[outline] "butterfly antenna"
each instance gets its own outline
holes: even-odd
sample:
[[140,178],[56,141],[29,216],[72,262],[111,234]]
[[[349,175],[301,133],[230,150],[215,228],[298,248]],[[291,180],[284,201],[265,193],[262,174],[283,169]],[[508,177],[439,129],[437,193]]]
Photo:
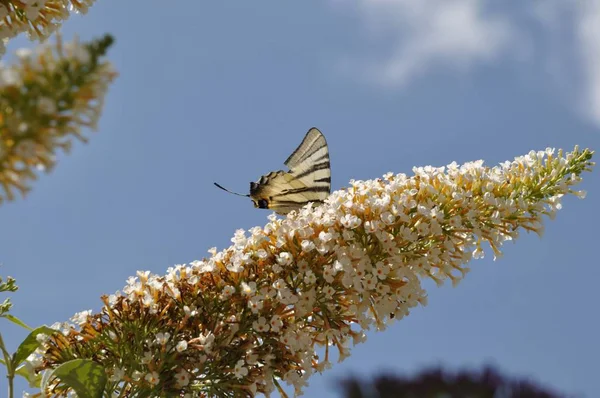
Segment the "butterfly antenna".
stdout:
[[240,196],[246,197],[250,197],[249,193],[248,195],[247,193],[246,195],[234,192],[231,191],[225,188],[218,184],[219,183],[214,182],[214,185],[223,190],[229,193]]

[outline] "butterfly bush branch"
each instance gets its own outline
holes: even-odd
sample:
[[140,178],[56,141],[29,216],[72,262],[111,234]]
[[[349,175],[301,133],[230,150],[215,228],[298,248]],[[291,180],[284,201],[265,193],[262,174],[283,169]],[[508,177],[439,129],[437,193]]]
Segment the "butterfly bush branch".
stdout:
[[6,41],[25,31],[31,40],[43,40],[48,37],[62,25],[62,22],[69,18],[71,12],[82,13],[86,13],[88,9],[94,2],[94,0],[0,0],[0,57],[4,54]]
[[[18,286],[16,284],[16,280],[8,275],[5,282],[0,275],[0,292],[15,292],[18,290]],[[2,317],[9,313],[12,307],[12,303],[8,297],[2,302],[0,304],[0,317]]]
[[51,170],[55,163],[55,156],[58,150],[69,151],[73,138],[86,142],[86,138],[80,129],[85,127],[95,130],[103,105],[103,100],[109,85],[116,76],[112,64],[102,59],[113,41],[111,36],[107,35],[102,38],[88,43],[81,43],[77,40],[64,44],[59,35],[55,44],[43,44],[34,51],[24,50],[17,51],[18,61],[10,66],[0,66],[0,203],[15,199],[15,193],[26,194],[30,188],[29,183],[36,178],[36,170]]
[[[308,206],[281,219],[271,216],[266,226],[236,231],[231,246],[221,251],[210,249],[210,257],[172,268],[163,276],[138,271],[121,292],[103,297],[104,305],[100,313],[80,312],[69,322],[59,325],[62,333],[47,339],[36,360],[36,371],[49,370],[74,358],[91,358],[104,366],[109,376],[107,391],[119,396],[199,396],[235,397],[282,391],[283,382],[293,386],[298,396],[312,374],[328,369],[336,356],[339,362],[350,356],[350,345],[366,341],[365,330],[384,330],[388,324],[407,316],[412,308],[427,303],[427,295],[421,284],[428,277],[440,284],[448,280],[456,284],[468,273],[467,262],[483,257],[486,242],[497,258],[503,241],[516,239],[521,231],[543,232],[543,216],[554,217],[563,196],[571,193],[582,198],[585,193],[573,190],[583,172],[593,170],[592,151],[576,149],[568,154],[550,149],[523,156],[489,169],[480,161],[438,168],[428,166],[413,169],[414,176],[387,174],[381,179],[351,182],[351,187],[334,192],[321,207]],[[50,381],[46,393],[64,397],[69,390],[57,380]]]
[[415,375],[410,376],[382,373],[376,376],[371,380],[361,380],[354,377],[345,379],[340,385],[343,389],[347,398],[383,398],[387,397],[402,398],[427,397],[486,397],[527,398],[558,398],[568,396],[551,390],[525,378],[518,379],[506,376],[500,373],[492,367],[487,366],[478,371],[468,370],[452,371],[439,367],[426,369]]

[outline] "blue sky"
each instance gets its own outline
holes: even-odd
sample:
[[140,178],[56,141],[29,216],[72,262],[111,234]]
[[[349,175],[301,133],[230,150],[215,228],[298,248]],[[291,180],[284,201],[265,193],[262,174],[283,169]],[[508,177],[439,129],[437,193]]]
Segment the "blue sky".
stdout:
[[[203,258],[210,247],[226,248],[235,230],[265,224],[268,212],[252,208],[251,201],[223,193],[211,184],[215,180],[233,190],[245,191],[260,175],[279,168],[310,127],[318,126],[327,138],[331,153],[333,189],[345,187],[350,179],[376,178],[389,171],[410,173],[412,167],[483,159],[490,165],[545,147],[600,149],[600,41],[600,2],[543,0],[533,2],[461,0],[360,0],[308,2],[178,2],[178,6],[152,5],[146,1],[99,0],[86,15],[68,19],[62,32],[67,40],[76,33],[85,40],[110,32],[117,38],[109,56],[121,74],[107,95],[103,116],[88,145],[77,144],[70,155],[61,155],[52,174],[40,176],[28,198],[0,206],[0,274],[16,277],[21,289],[13,298],[16,314],[33,326],[65,320],[80,310],[101,308],[100,296],[123,288],[126,278],[141,269],[161,274],[171,265]],[[365,376],[382,369],[408,373],[435,364],[472,368],[489,362],[514,376],[527,376],[565,392],[600,396],[597,380],[600,326],[598,312],[600,268],[596,253],[600,180],[597,172],[583,176],[587,199],[567,198],[555,221],[548,221],[544,238],[526,234],[504,248],[504,258],[494,262],[491,255],[471,263],[472,271],[459,286],[436,288],[429,283],[429,303],[382,333],[369,333],[367,343],[354,347],[350,359],[311,379],[305,396],[336,397],[335,379],[353,374]],[[23,331],[2,323],[2,334],[13,349],[24,336]],[[11,41],[5,63],[12,59],[11,51],[30,44],[24,37]]]

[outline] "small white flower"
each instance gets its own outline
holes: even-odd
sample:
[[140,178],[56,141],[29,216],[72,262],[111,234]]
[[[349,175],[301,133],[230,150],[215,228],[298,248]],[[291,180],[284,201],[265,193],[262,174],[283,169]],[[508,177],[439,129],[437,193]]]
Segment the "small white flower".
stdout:
[[264,333],[269,331],[270,326],[265,317],[260,317],[258,320],[253,322],[253,329],[259,333]]
[[189,383],[190,379],[189,374],[185,369],[180,369],[175,375],[176,384],[178,388],[181,388],[186,387]]
[[198,336],[198,341],[200,345],[198,348],[210,354],[215,338],[214,334],[209,331],[204,334],[200,334],[199,338]]
[[136,381],[140,380],[144,374],[142,372],[135,370],[132,374],[132,379]]
[[118,382],[122,381],[125,375],[125,373],[124,369],[120,368],[114,368],[111,376],[110,377],[110,381],[118,383]]
[[153,293],[152,292],[146,291],[144,291],[143,295],[142,302],[145,307],[151,307],[156,304]]
[[362,285],[365,290],[372,290],[376,288],[377,282],[377,278],[372,274],[367,274],[362,281]]
[[482,249],[481,247],[477,247],[473,252],[473,258],[476,259],[484,258],[485,257],[485,253]]
[[39,354],[36,352],[35,352],[31,354],[26,358],[27,363],[33,366],[34,367],[41,366],[43,361],[42,362],[43,357]]
[[323,293],[329,298],[330,298],[334,295],[336,291],[335,290],[331,285],[327,285],[323,290]]
[[315,247],[316,247],[314,242],[310,240],[303,240],[301,243],[302,251],[305,252],[309,252],[315,249]]
[[146,374],[144,378],[147,382],[153,386],[157,386],[160,381],[159,374],[155,371],[152,372],[147,374]]
[[177,342],[176,348],[177,352],[181,352],[180,353],[186,350],[188,346],[188,345],[187,341],[183,340],[178,343]]
[[283,326],[283,322],[281,321],[281,317],[278,315],[274,315],[271,320],[270,323],[271,330],[274,332],[279,332],[281,327]]
[[250,365],[255,365],[258,363],[259,355],[251,350],[246,353],[246,363]]
[[380,217],[383,223],[387,225],[391,225],[395,223],[395,218],[396,218],[391,212],[387,211],[380,215]]
[[224,287],[221,294],[223,299],[227,299],[227,298],[231,297],[232,294],[235,293],[235,288],[232,286],[228,285]]
[[187,317],[192,317],[198,314],[196,309],[193,309],[186,305],[186,306],[183,307],[184,312]]
[[121,296],[120,292],[115,293],[117,294],[113,294],[109,295],[108,300],[110,306],[112,307],[116,304],[118,300]]
[[257,313],[263,308],[264,302],[264,298],[260,295],[259,295],[252,297],[248,302],[248,306],[251,310],[253,313]]
[[155,342],[160,345],[165,345],[168,341],[170,337],[170,333],[162,333],[160,332],[155,335]]
[[315,284],[317,280],[317,278],[315,274],[311,271],[310,270],[306,271],[304,278],[304,282],[309,285]]
[[309,269],[309,265],[307,261],[303,259],[299,261],[298,261],[297,265],[298,267],[298,271],[301,273],[307,272]]
[[365,342],[367,340],[367,336],[366,335],[363,331],[359,331],[352,334],[353,339],[353,343],[354,345]]
[[387,276],[390,270],[390,266],[386,264],[381,261],[380,261],[376,263],[376,268],[375,273],[378,279],[382,280],[386,279]]
[[332,240],[333,238],[333,233],[329,232],[321,231],[319,234],[319,238],[322,242],[326,243]]
[[272,267],[273,272],[277,274],[283,271],[283,268],[278,264],[273,264]]
[[245,282],[241,282],[241,289],[243,294],[247,296],[253,294],[256,290],[256,282],[250,281],[252,282],[247,283]]
[[263,249],[259,249],[256,253],[259,259],[266,259],[268,257],[268,253],[267,251]]
[[344,229],[342,232],[342,236],[344,240],[349,242],[354,240],[355,238],[354,232],[350,230]]
[[292,256],[290,253],[286,252],[281,252],[277,257],[277,263],[282,266],[286,266],[291,264],[292,260]]
[[294,294],[287,288],[283,288],[279,290],[278,291],[278,297],[280,302],[286,305],[293,304],[297,302],[298,302],[298,297]]
[[365,231],[368,233],[373,233],[379,230],[378,221],[366,221],[364,224]]
[[247,239],[245,235],[245,230],[243,229],[239,229],[235,231],[234,236],[231,240],[232,244],[233,242],[235,246],[237,248],[242,248],[246,245]]
[[201,273],[210,273],[215,271],[216,269],[216,264],[213,258],[212,258],[207,261],[203,261],[197,260],[191,262],[190,265]]
[[338,271],[337,269],[332,266],[325,266],[323,270],[323,277],[327,283],[333,283],[334,279],[335,276]]
[[234,370],[234,374],[236,378],[240,379],[244,377],[248,374],[248,370],[244,365],[244,360],[242,359],[236,363]]
[[390,291],[391,290],[389,286],[383,283],[379,283],[378,285],[377,283],[377,292],[382,296],[388,295]]
[[356,216],[351,214],[347,214],[341,217],[340,221],[343,226],[349,229],[353,229],[356,228],[361,225],[362,221]]
[[93,311],[89,310],[85,310],[87,311],[82,311],[75,314],[71,319],[71,321],[79,325],[80,326],[84,325],[87,321],[88,317],[90,317]]

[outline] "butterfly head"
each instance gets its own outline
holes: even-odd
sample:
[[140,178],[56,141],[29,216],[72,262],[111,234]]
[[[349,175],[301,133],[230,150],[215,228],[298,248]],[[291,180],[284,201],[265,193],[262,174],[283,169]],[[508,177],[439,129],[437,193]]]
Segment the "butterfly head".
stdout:
[[261,189],[264,188],[259,182],[250,182],[250,195],[249,195],[253,202],[255,208],[265,209],[269,209],[269,203],[268,199],[262,198]]
[[261,199],[253,199],[253,201],[254,207],[262,209],[267,209],[269,208],[269,204],[268,200],[260,198]]

